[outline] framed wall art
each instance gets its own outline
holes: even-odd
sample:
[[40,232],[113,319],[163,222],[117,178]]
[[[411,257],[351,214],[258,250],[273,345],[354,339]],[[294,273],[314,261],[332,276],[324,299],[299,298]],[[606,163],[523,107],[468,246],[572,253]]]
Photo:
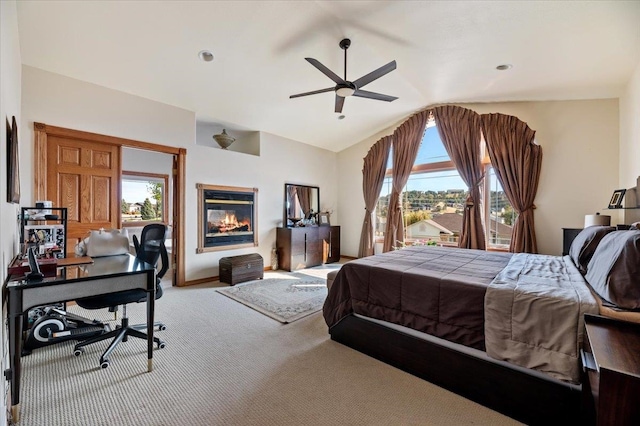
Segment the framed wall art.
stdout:
[[617,189],[619,190],[615,190],[610,200],[608,207],[610,209],[615,209],[620,208],[622,207],[622,203],[626,190],[627,189]]
[[18,145],[17,123],[15,117],[13,115],[11,124],[7,121],[6,125],[7,129],[7,202],[12,203],[20,203],[20,189],[19,168]]
[[327,212],[321,212],[319,213],[318,214],[318,224],[321,226],[330,226],[330,214]]

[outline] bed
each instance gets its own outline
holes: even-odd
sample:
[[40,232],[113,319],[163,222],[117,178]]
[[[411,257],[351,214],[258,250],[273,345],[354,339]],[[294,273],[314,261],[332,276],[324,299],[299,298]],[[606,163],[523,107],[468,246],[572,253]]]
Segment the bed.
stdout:
[[601,314],[603,306],[613,310],[640,311],[640,285],[637,280],[640,272],[640,231],[617,231],[610,227],[588,227],[575,238],[568,256],[553,256],[491,252],[443,247],[410,247],[345,263],[335,277],[323,308],[323,314],[332,339],[526,423],[534,424],[564,421],[571,423],[579,422],[581,414],[580,353],[584,328],[583,314]]

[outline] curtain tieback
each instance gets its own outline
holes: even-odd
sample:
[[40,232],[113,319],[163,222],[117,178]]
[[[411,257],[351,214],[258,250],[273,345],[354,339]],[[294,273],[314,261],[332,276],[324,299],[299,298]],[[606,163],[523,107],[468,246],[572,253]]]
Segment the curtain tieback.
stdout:
[[466,198],[465,205],[468,210],[474,206],[474,201],[472,196],[470,195]]
[[535,204],[533,204],[528,207],[524,209],[520,212],[520,214],[524,213],[526,211],[530,210],[534,210],[538,207],[535,206]]
[[469,195],[466,200],[465,203],[466,208],[468,209],[472,208],[475,204],[472,194],[473,190],[480,187],[485,177],[485,173],[483,173],[469,188]]
[[469,189],[471,190],[473,188],[478,187],[478,189],[483,182],[485,178],[485,172],[483,172],[481,176],[476,180],[478,181],[473,182]]

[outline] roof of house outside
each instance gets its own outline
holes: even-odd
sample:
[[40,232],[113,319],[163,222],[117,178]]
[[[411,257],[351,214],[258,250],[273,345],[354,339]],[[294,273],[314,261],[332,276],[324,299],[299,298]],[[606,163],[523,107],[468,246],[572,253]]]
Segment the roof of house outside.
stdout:
[[419,231],[422,225],[426,224],[430,226],[436,232],[447,234],[452,234],[452,232],[448,229],[434,221],[430,219],[426,219],[411,224],[406,227],[408,232],[411,230]]
[[435,222],[448,230],[453,233],[460,233],[462,228],[462,215],[457,213],[445,213],[437,215],[433,215],[431,220]]
[[[431,220],[454,233],[461,233],[462,225],[462,214],[454,213],[446,213],[438,215],[433,215]],[[491,226],[490,232],[492,233],[504,236],[511,236],[513,229],[511,226],[501,223],[492,217],[490,220]]]

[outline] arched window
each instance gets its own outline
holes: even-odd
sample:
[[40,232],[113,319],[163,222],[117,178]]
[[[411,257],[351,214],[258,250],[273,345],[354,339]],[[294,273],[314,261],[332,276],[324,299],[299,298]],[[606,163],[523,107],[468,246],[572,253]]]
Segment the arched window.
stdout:
[[[412,172],[402,193],[402,202],[406,244],[424,244],[457,245],[462,226],[462,214],[468,194],[468,189],[446,151],[442,142],[434,120],[428,120]],[[485,184],[483,188],[484,221],[486,233],[486,247],[496,249],[508,249],[510,244],[512,228],[515,218],[515,213],[496,177],[487,154],[482,162],[485,166]],[[376,209],[376,223],[375,230],[377,239],[381,240],[384,236],[389,200],[392,187],[391,180],[393,147],[389,157],[386,175]]]

